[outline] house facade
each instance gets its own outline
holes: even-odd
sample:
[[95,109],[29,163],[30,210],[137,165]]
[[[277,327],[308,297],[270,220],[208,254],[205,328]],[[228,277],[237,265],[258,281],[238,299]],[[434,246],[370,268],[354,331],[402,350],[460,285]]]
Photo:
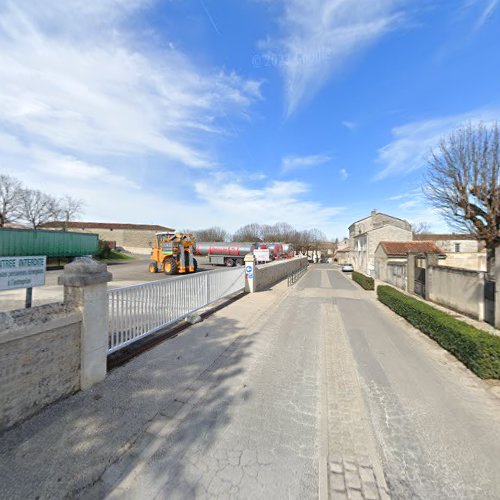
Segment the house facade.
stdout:
[[414,241],[429,241],[435,243],[446,255],[446,260],[439,263],[448,267],[453,267],[481,271],[486,271],[486,251],[483,244],[473,234],[414,234]]
[[349,258],[355,270],[370,276],[375,276],[375,252],[380,242],[384,241],[407,242],[413,240],[413,234],[411,230],[411,226],[407,221],[373,210],[370,216],[355,222],[349,228]]
[[447,258],[443,251],[432,242],[428,241],[399,242],[391,241],[381,241],[378,245],[375,254],[375,268],[374,277],[380,280],[391,284],[406,291],[407,279],[407,262],[409,253],[420,255],[420,256],[432,254],[436,254],[440,260]]

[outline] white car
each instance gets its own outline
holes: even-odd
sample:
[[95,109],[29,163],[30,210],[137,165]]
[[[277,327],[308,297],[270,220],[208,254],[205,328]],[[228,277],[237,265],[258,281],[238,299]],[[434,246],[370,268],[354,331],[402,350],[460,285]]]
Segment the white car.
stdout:
[[341,270],[343,272],[353,272],[354,270],[352,264],[343,264]]

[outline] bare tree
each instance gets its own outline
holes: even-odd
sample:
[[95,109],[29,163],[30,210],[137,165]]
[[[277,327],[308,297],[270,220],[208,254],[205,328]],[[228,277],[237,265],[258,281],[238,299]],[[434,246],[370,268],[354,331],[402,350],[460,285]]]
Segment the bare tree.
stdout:
[[21,189],[19,197],[19,201],[16,212],[18,218],[30,224],[35,229],[47,222],[57,219],[60,212],[59,203],[57,199],[38,190]]
[[223,242],[228,240],[230,234],[226,230],[221,227],[215,226],[205,229],[192,231],[197,241],[212,242]]
[[446,138],[442,139],[438,148],[431,153],[424,192],[433,205],[440,210],[450,225],[461,231],[471,232],[484,242],[487,250],[487,272],[491,276],[493,271],[495,254],[495,249],[500,243],[499,229],[500,225],[500,200],[499,177],[500,145],[498,124],[488,127],[483,124],[469,125],[454,131]]
[[262,240],[262,229],[260,225],[256,223],[252,223],[241,227],[237,230],[233,236],[233,240],[236,242],[253,242]]
[[20,193],[22,186],[20,182],[16,179],[7,175],[0,175],[0,227],[4,227],[6,223],[16,221],[16,209],[19,203]]
[[421,221],[412,225],[412,229],[413,233],[417,235],[420,234],[425,234],[430,232],[431,225],[429,223]]
[[67,231],[68,222],[75,219],[82,212],[84,207],[84,203],[82,200],[73,198],[67,195],[62,198],[58,200],[54,207],[54,215],[53,213],[55,219],[60,219],[62,218],[64,222],[63,229]]

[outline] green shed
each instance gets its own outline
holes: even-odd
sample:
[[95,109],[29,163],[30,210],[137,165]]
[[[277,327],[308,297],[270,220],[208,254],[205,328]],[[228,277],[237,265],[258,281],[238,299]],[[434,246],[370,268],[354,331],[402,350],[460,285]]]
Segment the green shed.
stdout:
[[51,258],[73,257],[98,254],[98,235],[96,234],[69,232],[65,231],[39,230],[4,228],[0,228],[0,257],[11,256],[23,256],[44,255]]

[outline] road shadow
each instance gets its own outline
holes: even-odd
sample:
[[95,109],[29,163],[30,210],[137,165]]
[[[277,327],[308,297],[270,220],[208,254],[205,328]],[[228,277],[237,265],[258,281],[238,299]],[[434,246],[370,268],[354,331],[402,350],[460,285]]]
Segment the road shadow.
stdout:
[[[150,422],[159,417],[175,419],[177,412],[196,390],[208,384],[211,388],[204,399],[193,408],[193,417],[180,422],[175,434],[174,450],[185,449],[202,440],[205,446],[210,446],[218,427],[230,418],[228,410],[234,397],[228,391],[226,382],[241,373],[240,362],[248,355],[253,341],[233,319],[214,316],[204,322],[194,326],[109,373],[105,381],[88,390],[51,405],[29,420],[3,433],[0,440],[0,480],[2,487],[0,498],[70,498],[81,495],[98,482],[110,465],[126,455],[141,438]],[[183,467],[182,460],[178,460],[175,471],[181,478]],[[245,389],[240,396],[249,398],[250,392]]]

